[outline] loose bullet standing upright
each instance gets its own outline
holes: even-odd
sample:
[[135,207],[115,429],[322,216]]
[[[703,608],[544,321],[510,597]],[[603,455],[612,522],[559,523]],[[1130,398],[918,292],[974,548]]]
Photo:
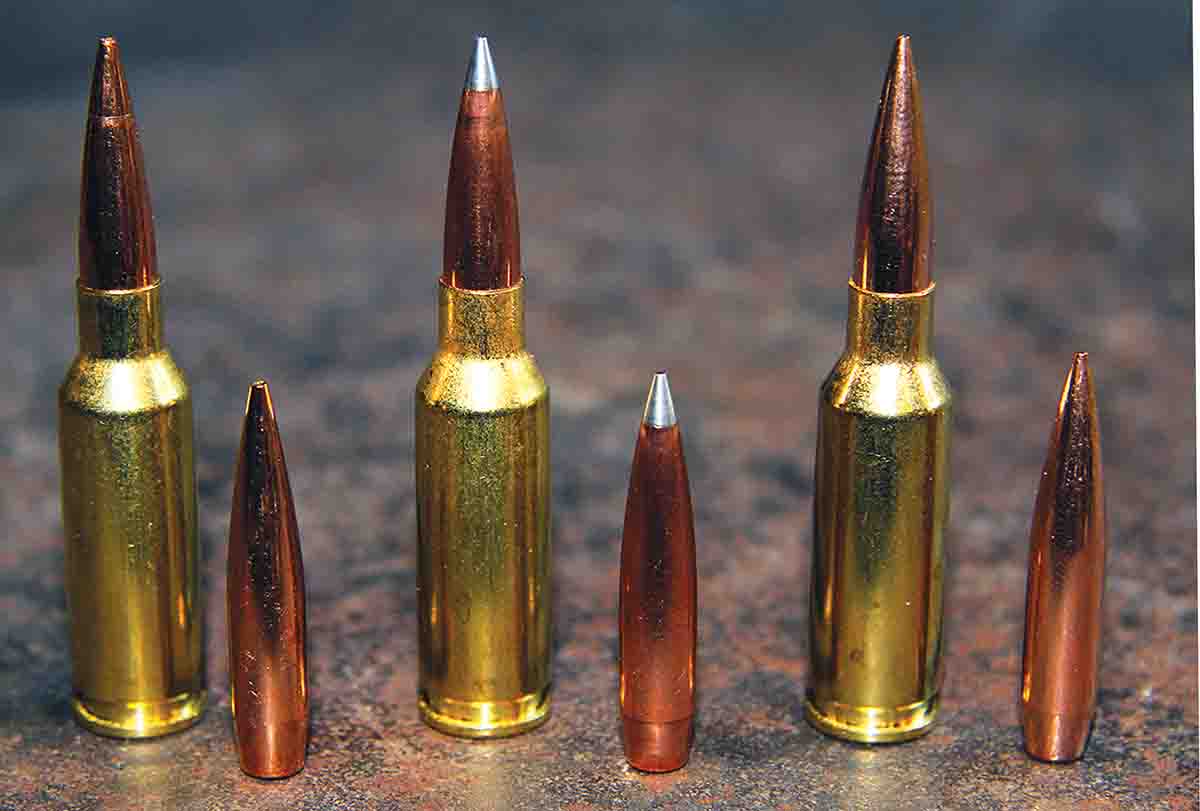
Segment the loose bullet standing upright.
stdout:
[[864,176],[856,237],[856,263],[850,283],[846,349],[821,389],[814,497],[814,536],[810,606],[810,672],[805,714],[818,729],[838,737],[866,743],[909,740],[926,732],[935,719],[941,680],[943,537],[948,508],[948,452],[951,395],[931,350],[934,287],[930,275],[932,213],[918,86],[908,37],[897,38],[882,93]]
[[272,400],[266,382],[259,380],[250,386],[235,474],[227,559],[227,611],[231,692],[236,742],[242,769],[251,776],[262,778],[286,777],[300,771],[304,765],[308,738],[309,710],[307,688],[305,590],[300,541],[290,483]]
[[620,698],[625,756],[632,767],[649,772],[668,772],[682,767],[688,760],[693,737],[693,718],[695,711],[695,668],[697,637],[697,587],[695,542],[690,489],[681,436],[665,371],[654,375],[636,442],[631,471],[621,551],[619,606],[620,654]]
[[1097,411],[1087,353],[1077,353],[1068,374],[1060,400],[1039,485],[1031,528],[1021,699],[1021,710],[1025,747],[1030,755],[1044,761],[1072,761],[1083,755],[1096,706],[1102,601],[1107,543],[1104,482]]
[[453,142],[447,193],[443,274],[439,284],[438,348],[417,386],[415,402],[415,452],[418,550],[419,706],[424,721],[443,732],[473,738],[515,735],[542,724],[549,712],[551,638],[549,392],[524,340],[524,280],[521,272],[517,205],[510,144],[501,93],[486,38],[479,37],[468,71]]
[[77,295],[79,351],[59,391],[59,432],[66,575],[73,671],[73,709],[79,721],[94,732],[122,738],[154,737],[195,723],[205,704],[202,616],[197,588],[197,534],[191,401],[187,383],[163,344],[160,293],[151,210],[139,140],[116,40],[100,40],[93,76],[83,154]]

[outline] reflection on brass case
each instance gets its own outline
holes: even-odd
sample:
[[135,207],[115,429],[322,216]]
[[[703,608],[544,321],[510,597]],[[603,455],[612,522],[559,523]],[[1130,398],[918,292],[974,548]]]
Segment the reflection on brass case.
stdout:
[[948,510],[948,436],[951,395],[931,351],[933,285],[920,292],[895,294],[866,291],[851,282],[846,350],[822,387],[815,477],[814,540],[810,618],[811,673],[806,703],[807,716],[819,729],[837,737],[864,742],[899,742],[924,734],[935,719],[941,676],[943,561],[943,532]]
[[417,387],[415,419],[418,546],[419,704],[424,721],[445,733],[476,738],[515,735],[543,723],[549,711],[551,637],[549,392],[532,356],[524,348],[523,281],[510,288],[488,291],[463,290],[439,284],[439,347]]
[[197,588],[197,528],[190,399],[187,384],[162,343],[158,284],[129,290],[100,291],[78,286],[79,353],[59,391],[59,430],[67,592],[71,632],[74,712],[84,727],[105,735],[127,738],[153,737],[181,729],[197,721],[205,702],[201,616]]

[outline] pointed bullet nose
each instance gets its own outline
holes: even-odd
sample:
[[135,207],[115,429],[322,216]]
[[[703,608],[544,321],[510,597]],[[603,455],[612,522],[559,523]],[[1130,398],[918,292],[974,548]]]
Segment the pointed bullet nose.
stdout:
[[898,75],[907,75],[911,73],[911,40],[908,34],[899,34],[894,44],[891,60],[891,68],[890,73],[893,79]]
[[475,91],[489,91],[499,89],[499,83],[492,58],[487,38],[483,36],[477,36],[475,42],[475,48],[468,66],[465,83],[464,90]]
[[643,418],[643,423],[651,427],[664,428],[676,425],[677,421],[675,410],[666,371],[659,371],[654,375],[646,403]]
[[447,186],[442,281],[449,287],[472,290],[496,290],[512,287],[521,281],[519,216],[511,146],[502,97],[486,37],[479,36],[476,41],[460,103],[453,141]]
[[265,380],[259,379],[252,383],[249,388],[246,407],[246,419],[260,420],[268,417],[273,423],[274,415],[268,384]]
[[132,114],[132,108],[120,55],[120,50],[116,39],[111,37],[103,37],[99,41],[93,74],[89,104],[89,115],[112,117]]
[[1086,387],[1090,385],[1090,373],[1088,363],[1088,352],[1078,352],[1074,354],[1070,378],[1073,385]]
[[1064,383],[1060,404],[1060,416],[1061,430],[1066,434],[1077,432],[1084,436],[1090,432],[1095,408],[1088,352],[1076,352],[1073,357],[1071,368]]
[[932,208],[919,89],[909,36],[901,34],[895,42],[881,93],[875,127],[864,172],[856,235],[855,279],[863,289],[891,293],[921,292],[931,284]]

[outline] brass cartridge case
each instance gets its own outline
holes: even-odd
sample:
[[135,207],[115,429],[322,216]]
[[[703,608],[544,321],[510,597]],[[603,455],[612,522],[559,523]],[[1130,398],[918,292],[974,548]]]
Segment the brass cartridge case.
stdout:
[[439,346],[418,384],[415,401],[419,646],[419,706],[423,719],[435,729],[468,738],[512,736],[536,727],[548,717],[551,643],[549,390],[524,344],[523,281],[511,287],[486,291],[461,289],[439,284]]
[[191,402],[187,382],[163,345],[158,282],[128,290],[99,291],[78,285],[79,352],[59,391],[59,429],[67,595],[73,666],[73,709],[80,723],[96,733],[123,738],[153,737],[184,728],[198,720],[205,703],[202,615],[197,587],[197,523]]
[[810,616],[810,677],[805,712],[814,726],[831,735],[860,742],[899,742],[927,732],[936,717],[941,676],[943,564],[943,533],[948,511],[948,433],[952,398],[931,350],[934,285],[916,293],[877,293],[851,282],[846,349],[821,389],[814,500],[814,535]]

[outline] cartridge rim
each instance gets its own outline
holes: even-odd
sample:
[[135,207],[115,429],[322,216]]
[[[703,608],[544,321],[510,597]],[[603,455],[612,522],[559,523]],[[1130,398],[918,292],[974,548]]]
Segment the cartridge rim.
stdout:
[[[199,721],[207,705],[207,690],[201,690],[182,694],[160,701],[103,702],[89,701],[77,694],[72,696],[71,704],[77,722],[90,731],[108,737],[123,739],[140,739],[160,737],[187,729]],[[104,708],[111,711],[108,716],[99,715],[89,706],[100,703],[111,705]],[[157,723],[145,720],[155,718],[166,719]]]
[[534,729],[545,723],[550,718],[550,685],[539,691],[514,700],[469,702],[443,698],[437,703],[460,712],[455,715],[436,709],[423,689],[419,694],[418,706],[423,721],[436,730],[457,737],[477,739],[489,739],[515,736]]
[[892,708],[858,707],[831,701],[817,702],[810,689],[805,702],[805,714],[808,721],[818,730],[832,736],[855,742],[873,744],[901,743],[923,736],[933,727],[940,708],[939,693],[935,694],[925,700],[902,707]]

